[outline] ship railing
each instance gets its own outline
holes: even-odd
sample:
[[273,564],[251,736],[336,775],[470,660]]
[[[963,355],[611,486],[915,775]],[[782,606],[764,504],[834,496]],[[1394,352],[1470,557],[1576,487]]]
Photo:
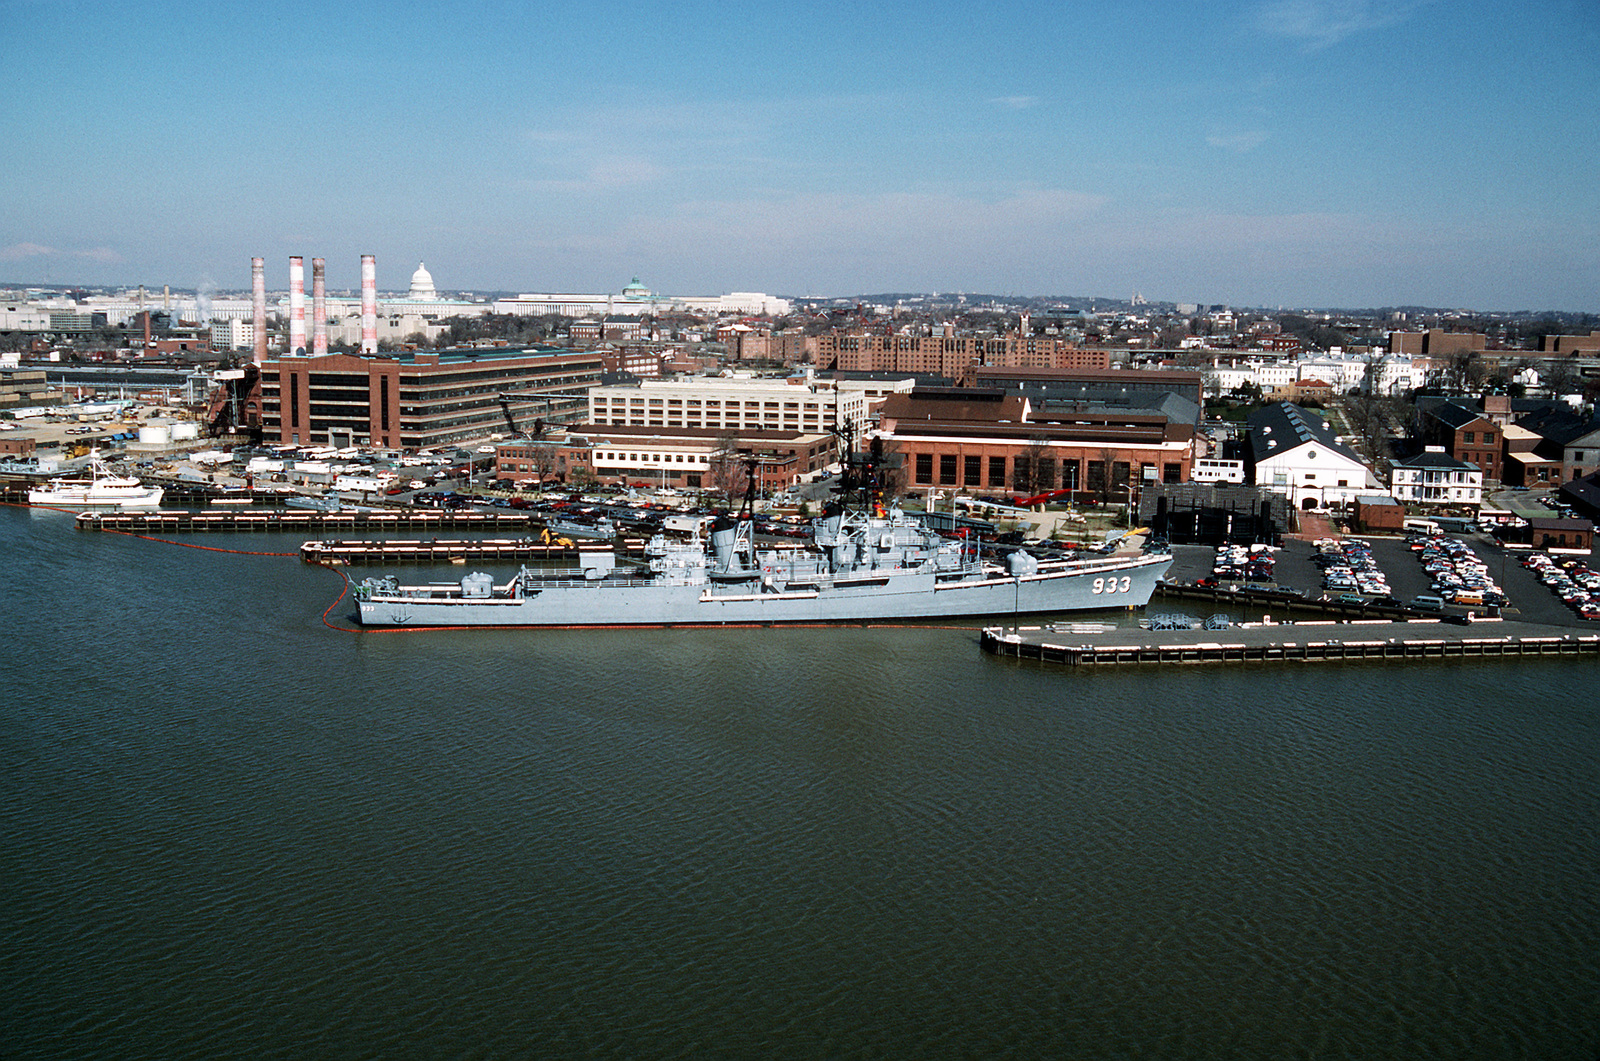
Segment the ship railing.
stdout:
[[1167,554],[1152,554],[1143,556],[1109,557],[1081,560],[1040,561],[1039,572],[1066,570],[1089,573],[1104,570],[1125,570],[1131,566],[1148,566],[1171,559]]
[[603,579],[565,578],[552,578],[534,577],[524,584],[524,590],[534,590],[547,588],[632,588],[670,584],[674,582],[670,577],[654,579],[625,579],[607,578]]

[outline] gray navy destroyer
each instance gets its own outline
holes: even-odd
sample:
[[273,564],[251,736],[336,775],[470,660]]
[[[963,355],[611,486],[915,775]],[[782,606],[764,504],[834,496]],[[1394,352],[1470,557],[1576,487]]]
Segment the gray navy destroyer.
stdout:
[[843,623],[985,617],[1145,606],[1173,559],[1166,553],[1133,553],[1079,560],[1041,560],[1020,549],[1009,554],[1003,564],[984,559],[974,542],[944,537],[895,508],[885,508],[877,488],[877,454],[860,459],[858,504],[832,503],[812,525],[812,547],[764,548],[754,538],[750,496],[737,516],[719,516],[704,539],[698,532],[685,541],[657,534],[646,545],[644,566],[620,564],[610,546],[584,550],[580,568],[563,571],[522,569],[503,584],[478,571],[453,582],[403,587],[390,578],[367,579],[354,589],[359,621],[367,626],[514,627],[700,626]]

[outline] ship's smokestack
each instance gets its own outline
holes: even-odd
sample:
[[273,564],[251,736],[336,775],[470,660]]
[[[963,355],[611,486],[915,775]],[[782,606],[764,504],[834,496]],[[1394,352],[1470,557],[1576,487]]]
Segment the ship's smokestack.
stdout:
[[325,280],[325,260],[319,257],[313,259],[313,351],[316,356],[327,356],[328,349]]
[[289,341],[288,352],[290,356],[305,356],[305,346],[304,264],[302,256],[291,256],[289,270],[290,274],[289,289]]
[[254,361],[258,366],[266,360],[267,348],[264,259],[259,256],[251,259],[252,277],[252,310]]
[[377,349],[375,255],[368,254],[361,257],[361,353],[366,354],[375,354]]

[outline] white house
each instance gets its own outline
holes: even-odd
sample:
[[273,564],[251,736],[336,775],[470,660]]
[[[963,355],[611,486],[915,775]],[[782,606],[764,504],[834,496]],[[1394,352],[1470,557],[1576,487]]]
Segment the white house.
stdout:
[[1448,455],[1443,448],[1430,446],[1422,453],[1395,463],[1391,471],[1392,495],[1398,500],[1417,504],[1479,507],[1482,501],[1482,471],[1474,464],[1458,460]]

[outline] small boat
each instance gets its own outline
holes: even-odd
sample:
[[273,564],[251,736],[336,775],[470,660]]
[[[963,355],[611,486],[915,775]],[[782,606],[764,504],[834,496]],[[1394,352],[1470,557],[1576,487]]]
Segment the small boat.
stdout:
[[163,487],[145,487],[137,477],[117,475],[111,471],[98,455],[98,451],[91,451],[89,463],[85,470],[86,475],[58,477],[29,490],[28,499],[30,505],[71,509],[75,511],[151,511],[159,509],[164,493]]

